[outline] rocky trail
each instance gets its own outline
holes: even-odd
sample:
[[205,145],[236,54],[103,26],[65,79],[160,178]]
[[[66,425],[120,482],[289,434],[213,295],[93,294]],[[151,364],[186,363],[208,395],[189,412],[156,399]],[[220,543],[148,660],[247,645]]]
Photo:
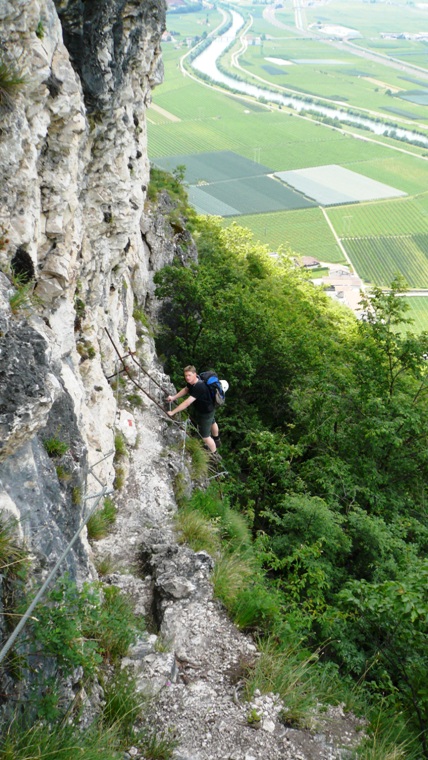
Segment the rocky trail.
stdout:
[[[137,678],[138,690],[150,696],[148,713],[143,720],[162,734],[174,737],[178,744],[174,752],[175,760],[338,760],[351,757],[349,748],[359,740],[359,720],[344,713],[341,707],[329,708],[314,720],[313,731],[299,730],[285,726],[280,719],[282,706],[276,695],[256,695],[250,703],[242,699],[244,669],[258,657],[257,648],[251,637],[242,633],[232,624],[220,602],[214,598],[210,577],[215,561],[205,552],[195,552],[178,542],[174,527],[175,502],[172,479],[182,466],[182,433],[160,414],[154,405],[147,402],[146,407],[135,415],[139,443],[130,452],[128,479],[118,501],[118,515],[112,534],[94,544],[95,561],[107,560],[113,569],[105,580],[119,587],[133,598],[136,610],[151,620],[153,633],[147,633],[130,651],[122,666],[128,666]],[[129,753],[129,757],[141,758],[136,748]],[[248,718],[256,713],[260,720],[253,722]]]

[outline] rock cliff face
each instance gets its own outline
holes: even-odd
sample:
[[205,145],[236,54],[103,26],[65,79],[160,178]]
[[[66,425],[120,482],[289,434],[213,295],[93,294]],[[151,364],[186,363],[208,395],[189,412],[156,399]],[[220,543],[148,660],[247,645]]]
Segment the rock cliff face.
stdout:
[[[79,580],[94,578],[96,561],[110,560],[115,568],[105,580],[126,591],[134,599],[137,612],[153,616],[161,639],[171,645],[168,654],[157,646],[155,633],[136,644],[127,658],[141,688],[149,687],[160,694],[154,714],[146,717],[161,727],[172,726],[179,741],[176,760],[339,759],[348,756],[337,745],[351,746],[355,739],[354,726],[337,710],[335,732],[320,724],[315,735],[286,729],[279,719],[280,704],[272,694],[249,705],[240,700],[238,691],[241,663],[257,656],[255,644],[232,626],[220,604],[213,599],[209,576],[213,562],[207,554],[177,546],[171,523],[176,506],[171,482],[182,466],[182,454],[164,451],[170,442],[184,451],[180,435],[158,408],[169,383],[158,365],[152,340],[143,323],[155,307],[152,275],[175,255],[193,256],[191,240],[181,251],[182,230],[175,234],[168,222],[168,198],[160,199],[156,212],[146,202],[149,173],[146,134],[146,114],[152,87],[163,77],[159,43],[165,22],[164,0],[5,0],[0,0],[0,64],[24,77],[23,86],[3,89],[0,75],[0,517],[12,516],[34,559],[33,569],[42,578],[60,557],[103,491],[118,485],[119,471],[115,459],[115,434],[120,429],[133,448],[119,476],[129,473],[126,488],[116,496],[118,515],[114,531],[91,550],[84,529],[61,567]],[[152,398],[133,415],[125,406],[118,355],[131,353],[139,358],[138,380]],[[254,731],[247,718],[251,709],[260,713],[260,731]],[[130,571],[143,560],[146,576],[138,579]],[[128,757],[140,757],[133,747]]]
[[[0,0],[0,47],[2,63],[25,78],[23,85],[2,99],[0,122],[0,507],[20,518],[20,526],[33,551],[50,564],[80,523],[86,505],[80,494],[100,491],[100,483],[111,486],[114,478],[113,455],[103,458],[113,450],[118,401],[106,379],[114,373],[117,357],[104,328],[108,329],[119,349],[135,351],[138,337],[133,312],[151,306],[153,273],[175,253],[173,239],[167,241],[163,221],[145,210],[149,171],[145,118],[152,87],[162,79],[160,39],[165,23],[165,0],[33,0]],[[20,282],[35,278],[35,306],[25,302],[11,309],[8,298],[15,293],[10,281],[11,272]],[[87,551],[81,546],[68,562],[73,572],[88,573]],[[68,447],[59,460],[46,452],[46,440],[63,442]],[[146,362],[155,360],[151,341],[143,337]]]

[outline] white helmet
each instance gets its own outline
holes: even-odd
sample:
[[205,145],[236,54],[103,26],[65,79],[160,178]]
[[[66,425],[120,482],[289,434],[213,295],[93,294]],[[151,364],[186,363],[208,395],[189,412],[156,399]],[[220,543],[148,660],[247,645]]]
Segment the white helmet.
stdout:
[[229,383],[225,380],[221,380],[219,381],[223,389],[224,393],[226,393],[229,388]]

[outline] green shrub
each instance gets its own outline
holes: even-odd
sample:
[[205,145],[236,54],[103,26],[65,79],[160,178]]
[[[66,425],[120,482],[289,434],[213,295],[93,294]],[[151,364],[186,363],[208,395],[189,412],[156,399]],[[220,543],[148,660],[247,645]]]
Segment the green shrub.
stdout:
[[9,303],[12,313],[16,315],[20,312],[27,311],[31,308],[32,300],[32,295],[34,287],[34,280],[27,281],[23,281],[17,276],[13,276],[13,283],[15,287],[15,291],[9,298]]
[[99,583],[87,584],[79,591],[75,583],[65,574],[47,595],[45,603],[37,606],[35,614],[30,624],[32,629],[34,646],[46,656],[54,658],[60,674],[67,674],[79,666],[83,668],[86,676],[92,676],[103,661],[115,662],[120,657],[125,655],[130,645],[144,628],[142,619],[134,615],[130,601],[115,586],[104,586]]
[[171,760],[173,757],[174,749],[178,746],[179,742],[175,739],[171,733],[162,732],[158,732],[155,730],[151,730],[143,733],[139,743],[144,755],[147,760]]
[[55,467],[57,475],[59,481],[65,482],[69,482],[72,478],[72,474],[64,467],[61,465],[59,465]]
[[114,569],[114,564],[111,555],[108,555],[99,560],[95,558],[94,562],[98,575],[102,577],[110,574]]
[[238,591],[231,612],[235,623],[239,628],[247,630],[257,630],[261,633],[274,629],[281,619],[281,599],[279,593],[269,589],[266,583],[261,580],[254,582]]
[[144,403],[142,397],[137,393],[127,394],[126,398],[130,405],[133,406],[138,407],[142,407]]
[[235,550],[249,549],[251,547],[252,543],[251,533],[246,519],[243,515],[232,509],[227,507],[222,517],[221,524],[222,536],[228,543],[230,549]]
[[91,624],[86,631],[87,635],[93,636],[97,642],[104,658],[114,663],[121,657],[125,656],[130,646],[144,630],[144,622],[142,618],[135,615],[131,601],[116,586],[102,586],[104,596],[97,620],[91,619]]
[[125,471],[123,467],[115,465],[115,476],[113,484],[114,489],[117,490],[121,490],[123,487],[125,483]]
[[185,478],[182,472],[178,472],[175,476],[173,486],[175,499],[178,506],[183,507],[186,502],[187,487]]
[[[30,564],[29,556],[25,548],[19,541],[15,522],[1,516],[0,523],[0,575],[2,579],[0,599],[4,621],[8,630],[15,627],[17,620],[16,615],[18,611],[18,600],[23,590],[24,581],[26,580]],[[19,668],[19,663],[15,654],[8,657],[8,667],[14,669]]]
[[2,515],[0,521],[0,572],[2,576],[17,577],[24,575],[29,562],[28,553],[18,540],[16,522],[6,518]]

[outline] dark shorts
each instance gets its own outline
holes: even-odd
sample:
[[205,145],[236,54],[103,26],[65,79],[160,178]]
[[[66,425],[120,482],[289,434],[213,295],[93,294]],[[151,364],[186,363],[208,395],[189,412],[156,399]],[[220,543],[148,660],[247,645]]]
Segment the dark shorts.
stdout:
[[206,413],[202,413],[192,410],[191,416],[193,421],[197,427],[200,434],[202,438],[206,438],[211,436],[211,427],[215,419],[215,409],[211,412]]

